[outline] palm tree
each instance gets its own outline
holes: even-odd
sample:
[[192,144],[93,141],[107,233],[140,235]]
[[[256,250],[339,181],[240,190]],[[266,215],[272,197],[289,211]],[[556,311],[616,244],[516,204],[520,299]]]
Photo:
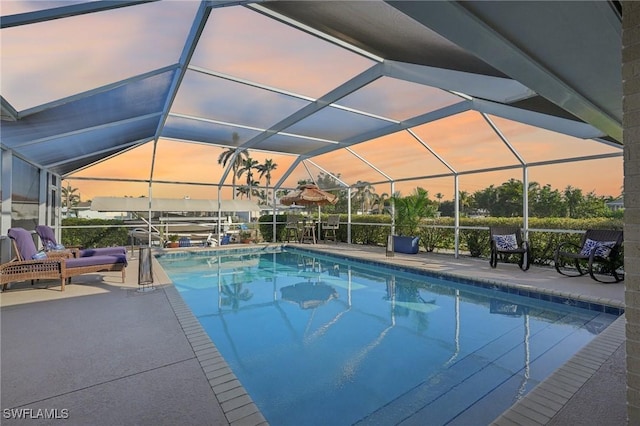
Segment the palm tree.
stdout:
[[565,202],[567,206],[568,211],[568,215],[571,219],[577,217],[577,213],[579,204],[583,201],[583,197],[582,190],[578,188],[575,188],[569,185],[564,189],[564,196]]
[[464,214],[467,210],[467,209],[470,205],[471,200],[470,198],[470,194],[466,191],[459,191],[459,205],[460,211],[464,216]]
[[272,159],[266,159],[264,164],[260,164],[255,168],[260,172],[259,178],[266,177],[266,183],[267,189],[270,185],[271,179],[271,172],[277,168],[277,163],[274,163]]
[[[242,166],[243,156],[245,160],[249,155],[247,149],[241,149],[235,159],[235,160],[231,167],[233,172],[232,177],[232,190],[234,200],[235,198],[235,194],[236,178],[238,175],[238,169]],[[227,166],[227,164],[236,153],[237,149],[231,147],[221,153],[218,158],[218,163],[225,167]],[[235,131],[232,135],[233,144],[237,144],[239,137]]]
[[[236,188],[236,192],[240,197],[241,200],[242,198],[243,200],[244,196],[249,194],[249,188],[245,185],[241,185]],[[235,193],[234,195],[234,200],[235,198]]]
[[261,189],[262,190],[256,191],[254,193],[259,199],[258,205],[267,205],[269,204],[268,195],[266,191]]
[[395,206],[396,212],[396,224],[399,234],[408,236],[417,235],[422,218],[429,217],[433,217],[437,208],[428,196],[428,192],[420,187],[416,187],[412,194],[404,197],[398,192],[392,196],[392,200]]
[[385,202],[390,199],[390,197],[388,193],[383,193],[378,195],[376,193],[376,204],[373,205],[377,206],[377,208],[378,214],[382,214],[384,211],[385,206]]
[[[260,180],[264,177],[266,178],[266,197],[268,197],[270,183],[271,181],[271,172],[277,168],[277,164],[271,159],[266,159],[264,164],[259,164],[256,168],[259,172]],[[268,204],[268,199],[267,202]]]
[[254,187],[256,183],[253,179],[253,170],[257,169],[258,164],[259,164],[257,160],[254,160],[248,156],[244,160],[243,158],[241,166],[237,171],[238,178],[239,177],[246,173],[246,186],[250,189],[248,192],[248,198],[251,199],[251,193],[253,192],[252,188]]
[[361,204],[361,210],[363,214],[369,211],[372,205],[372,201],[375,196],[375,189],[369,182],[363,181],[357,181],[354,186],[357,188],[357,192],[353,196],[356,202]]
[[78,191],[78,188],[72,188],[68,182],[66,187],[62,187],[61,192],[62,190],[62,206],[67,208],[67,215],[69,215],[73,207],[77,206],[80,201],[80,195],[75,191]]

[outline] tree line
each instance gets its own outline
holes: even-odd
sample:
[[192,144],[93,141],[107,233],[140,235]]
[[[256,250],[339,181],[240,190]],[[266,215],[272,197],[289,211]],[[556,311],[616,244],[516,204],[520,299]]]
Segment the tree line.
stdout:
[[[622,217],[622,210],[613,211],[605,204],[621,197],[599,196],[592,191],[584,193],[582,189],[569,185],[562,190],[552,188],[550,184],[542,185],[536,182],[529,182],[527,196],[528,196],[529,216],[542,218],[551,217],[585,218],[602,217]],[[472,216],[519,217],[523,215],[523,182],[513,178],[497,186],[493,185],[474,192],[460,191],[458,197],[460,214],[465,217]],[[427,189],[418,187],[410,194],[404,195],[399,192],[392,194],[375,192],[375,187],[367,182],[358,181],[352,188],[352,209],[361,214],[390,213],[391,203],[408,198],[412,201],[424,204],[425,211],[445,217],[454,217],[455,200],[443,200],[443,195],[437,192],[432,200]],[[323,208],[327,213],[347,213],[347,192],[345,188],[330,191],[340,198],[336,205]],[[339,186],[337,181],[333,176],[340,178],[340,174],[320,173],[316,181],[321,188],[335,188]]]
[[[569,185],[562,190],[552,188],[549,184],[541,185],[536,182],[530,182],[527,189],[529,216],[542,218],[552,217],[584,218],[621,216],[623,211],[612,211],[605,203],[613,201],[618,197],[606,196],[599,196],[592,191],[584,193],[582,189]],[[462,215],[484,215],[496,217],[517,217],[523,214],[523,182],[516,179],[511,179],[498,186],[493,185],[470,194],[464,191],[460,191],[459,198],[459,208]],[[439,208],[442,216],[453,216],[455,204],[453,200],[440,203]]]

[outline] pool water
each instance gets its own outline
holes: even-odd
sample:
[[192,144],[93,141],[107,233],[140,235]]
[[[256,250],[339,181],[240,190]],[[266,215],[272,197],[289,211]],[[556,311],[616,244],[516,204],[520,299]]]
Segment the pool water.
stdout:
[[172,281],[258,407],[271,425],[445,425],[481,425],[489,423],[554,371],[616,319],[615,315],[519,296],[424,275],[391,270],[372,264],[351,263],[336,257],[288,250],[284,251],[217,255],[213,251],[179,256],[162,256],[158,259]]

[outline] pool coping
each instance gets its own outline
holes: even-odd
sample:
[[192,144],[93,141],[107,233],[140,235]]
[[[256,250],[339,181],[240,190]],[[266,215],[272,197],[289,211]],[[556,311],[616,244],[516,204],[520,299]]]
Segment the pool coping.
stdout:
[[208,382],[230,425],[243,426],[268,425],[268,423],[244,387],[226,362],[209,336],[177,290],[172,283],[164,288],[165,293],[169,302],[188,341],[191,346]]
[[[481,278],[473,279],[450,272],[443,273],[394,264],[393,258],[370,260],[343,253],[337,255],[296,245],[290,247],[296,250],[331,257],[341,257],[357,263],[385,266],[403,272],[416,273],[433,277],[453,279],[461,283],[530,297],[533,292],[544,296],[540,299],[558,303],[565,303],[570,300],[585,304],[580,306],[586,309],[620,315],[614,322],[560,367],[494,420],[491,425],[501,426],[532,425],[544,425],[557,415],[576,393],[625,342],[625,328],[624,303],[616,300],[592,297],[554,290]],[[169,302],[184,332],[227,419],[231,425],[245,426],[268,425],[267,421],[233,372],[169,278],[170,285],[165,288]],[[217,254],[224,250],[233,253],[253,253],[271,249],[287,248],[288,244],[268,244],[259,249],[252,247],[213,249]],[[185,250],[182,255],[203,250]],[[154,263],[164,272],[154,255]]]
[[514,404],[493,421],[490,425],[501,426],[534,425],[545,425],[560,412],[579,390],[592,378],[602,366],[625,342],[625,330],[626,320],[623,314],[608,327],[574,355],[564,364],[530,391],[519,401]]

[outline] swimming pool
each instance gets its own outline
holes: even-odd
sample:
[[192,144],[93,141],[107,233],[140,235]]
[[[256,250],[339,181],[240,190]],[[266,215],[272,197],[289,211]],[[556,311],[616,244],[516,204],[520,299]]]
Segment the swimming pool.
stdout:
[[239,254],[208,252],[182,253],[158,258],[180,293],[271,425],[356,424],[487,424],[539,383],[618,317],[614,315],[504,293],[500,291],[366,264],[354,263],[328,256],[290,250],[279,252],[246,252]]

